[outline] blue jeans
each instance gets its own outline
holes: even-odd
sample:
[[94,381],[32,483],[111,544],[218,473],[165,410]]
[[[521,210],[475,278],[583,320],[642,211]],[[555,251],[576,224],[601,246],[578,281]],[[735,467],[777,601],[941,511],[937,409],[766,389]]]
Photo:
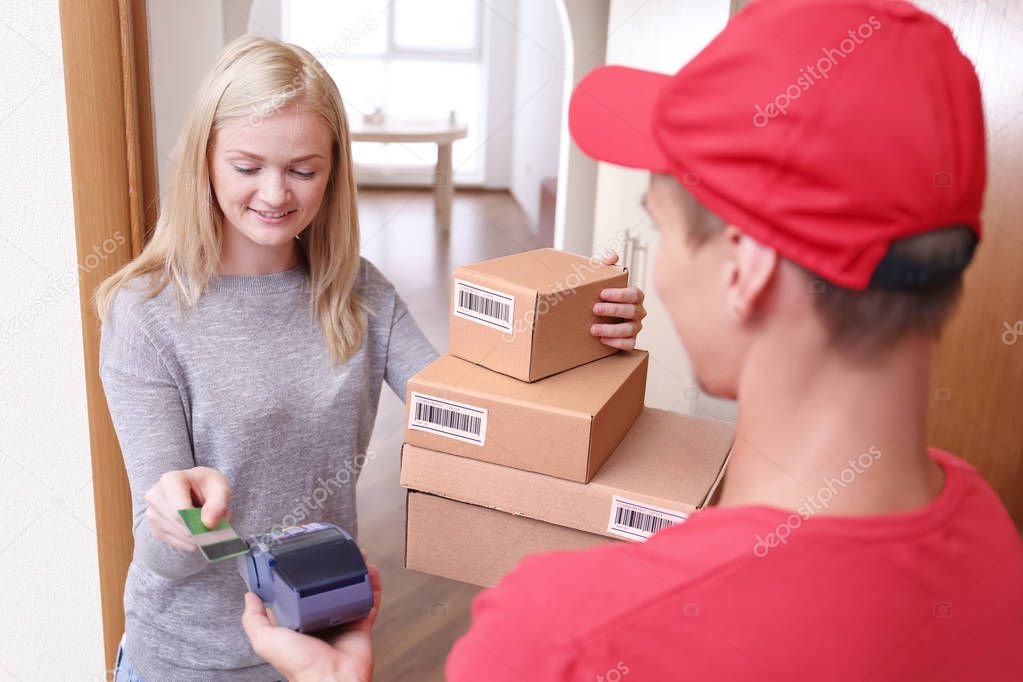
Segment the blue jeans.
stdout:
[[114,682],[145,682],[135,670],[130,662],[125,655],[124,648],[124,639],[122,638],[117,654],[116,659],[114,678]]

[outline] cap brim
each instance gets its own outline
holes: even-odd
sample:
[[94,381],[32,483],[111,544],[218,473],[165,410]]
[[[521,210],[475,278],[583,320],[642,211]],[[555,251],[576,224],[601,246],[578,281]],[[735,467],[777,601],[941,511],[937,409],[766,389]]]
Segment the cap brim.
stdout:
[[670,163],[658,146],[653,134],[653,125],[656,102],[661,92],[672,76],[665,74],[620,66],[603,66],[590,71],[575,87],[569,103],[569,128],[573,139],[583,152],[598,160],[628,167],[646,169],[661,173],[670,172]]

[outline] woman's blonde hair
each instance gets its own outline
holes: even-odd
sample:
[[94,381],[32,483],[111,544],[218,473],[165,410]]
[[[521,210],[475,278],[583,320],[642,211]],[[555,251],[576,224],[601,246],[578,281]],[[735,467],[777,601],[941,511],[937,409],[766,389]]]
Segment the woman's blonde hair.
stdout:
[[214,133],[229,122],[246,117],[253,126],[291,104],[321,115],[334,133],[330,173],[320,210],[298,238],[309,263],[311,302],[335,364],[347,360],[359,349],[366,325],[366,306],[354,291],[360,265],[358,215],[348,124],[337,85],[313,55],[301,47],[247,34],[229,43],[200,87],[178,144],[180,157],[152,236],[139,256],[104,281],[96,290],[95,303],[100,319],[105,321],[114,295],[119,288],[139,276],[150,275],[148,294],[150,299],[172,283],[179,306],[183,309],[195,306],[210,281],[218,275],[224,218],[211,189],[207,155]]

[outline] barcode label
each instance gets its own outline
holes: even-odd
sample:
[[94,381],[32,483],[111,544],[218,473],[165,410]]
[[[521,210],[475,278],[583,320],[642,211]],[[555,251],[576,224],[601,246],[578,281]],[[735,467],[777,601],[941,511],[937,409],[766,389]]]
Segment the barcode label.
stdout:
[[487,424],[487,409],[418,393],[412,391],[408,425],[408,428],[432,433],[481,446],[485,444]]
[[684,522],[688,518],[688,514],[647,504],[635,502],[615,495],[612,499],[611,511],[607,531],[612,534],[632,540],[645,540],[664,528]]
[[497,329],[506,333],[511,333],[513,329],[514,307],[514,297],[508,294],[475,284],[456,279],[453,288],[453,310],[455,316]]

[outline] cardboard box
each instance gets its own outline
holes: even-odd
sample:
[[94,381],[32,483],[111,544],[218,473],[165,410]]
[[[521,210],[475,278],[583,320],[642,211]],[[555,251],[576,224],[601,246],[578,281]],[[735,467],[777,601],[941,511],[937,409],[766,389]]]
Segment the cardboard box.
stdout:
[[613,541],[608,538],[427,494],[410,491],[407,498],[407,513],[405,567],[414,570],[487,587],[493,586],[528,554],[558,550],[583,550]]
[[646,407],[629,433],[589,484],[563,480],[422,448],[407,443],[402,449],[401,484],[407,488],[592,534],[641,540],[667,525],[682,522],[689,514],[707,504],[720,482],[734,436],[734,427],[730,424]]
[[627,286],[628,274],[620,268],[605,265],[598,260],[548,248],[515,254],[458,268],[453,272],[450,323],[449,353],[528,383],[612,354],[616,351],[589,334],[590,325],[599,322],[620,322],[619,318],[596,316],[592,310],[603,288]]
[[408,381],[406,403],[408,411],[404,441],[418,446],[580,482],[589,481],[623,438],[643,408],[648,362],[647,352],[634,350],[615,354],[531,384],[520,381],[450,355],[442,356]]

